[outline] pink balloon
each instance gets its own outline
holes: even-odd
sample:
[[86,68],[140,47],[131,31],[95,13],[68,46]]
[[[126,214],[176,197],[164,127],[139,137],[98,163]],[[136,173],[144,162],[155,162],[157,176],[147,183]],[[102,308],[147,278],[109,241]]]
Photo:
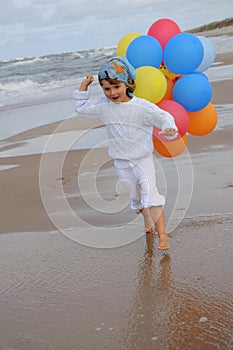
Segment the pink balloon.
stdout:
[[155,38],[159,41],[163,49],[169,39],[177,34],[181,33],[181,31],[178,25],[172,20],[165,18],[163,19],[157,20],[157,21],[153,23],[149,29],[147,34],[154,37]]
[[[159,108],[160,108],[166,111],[172,115],[174,119],[176,125],[178,129],[178,134],[176,138],[169,141],[174,141],[179,139],[184,136],[188,129],[189,121],[189,117],[188,113],[184,107],[182,105],[175,101],[171,100],[163,100],[157,104]],[[153,129],[153,136],[160,140],[161,141],[166,142],[170,140],[158,133],[162,130],[154,126]]]

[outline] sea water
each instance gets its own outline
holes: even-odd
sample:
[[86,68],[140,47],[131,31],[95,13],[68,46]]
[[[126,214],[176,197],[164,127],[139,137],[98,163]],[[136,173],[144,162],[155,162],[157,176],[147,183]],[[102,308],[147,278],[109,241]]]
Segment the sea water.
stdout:
[[70,89],[75,85],[79,85],[81,79],[88,74],[96,75],[100,66],[109,58],[116,54],[116,47],[106,47],[108,48],[93,49],[74,52],[61,53],[36,57],[28,57],[5,61],[0,61],[0,108],[7,108],[21,105],[37,103],[38,101],[42,102],[62,100],[70,98]]

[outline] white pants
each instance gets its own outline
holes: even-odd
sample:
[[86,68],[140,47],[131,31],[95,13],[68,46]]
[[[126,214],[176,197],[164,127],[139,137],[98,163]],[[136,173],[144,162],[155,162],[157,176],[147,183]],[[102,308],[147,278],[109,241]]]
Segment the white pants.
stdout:
[[114,163],[117,173],[119,180],[123,182],[131,196],[131,210],[139,210],[143,208],[148,208],[152,206],[162,206],[165,204],[165,200],[164,196],[160,195],[156,185],[155,168],[152,154],[147,157],[138,160],[134,162],[126,160],[115,160]]

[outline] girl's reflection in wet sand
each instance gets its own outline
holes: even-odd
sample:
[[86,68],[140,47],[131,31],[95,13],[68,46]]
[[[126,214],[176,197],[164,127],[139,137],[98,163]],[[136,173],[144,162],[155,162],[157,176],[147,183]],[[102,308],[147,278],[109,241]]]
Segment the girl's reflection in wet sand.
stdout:
[[170,255],[164,252],[158,252],[158,256],[155,255],[154,249],[155,235],[148,233],[146,236],[146,250],[142,260],[140,261],[138,277],[138,286],[136,292],[133,308],[126,315],[129,321],[125,336],[124,343],[127,344],[127,349],[156,349],[155,345],[161,350],[165,342],[164,342],[170,331],[167,327],[169,323],[169,319],[172,308],[173,300],[172,302],[173,285],[171,275],[171,259]]

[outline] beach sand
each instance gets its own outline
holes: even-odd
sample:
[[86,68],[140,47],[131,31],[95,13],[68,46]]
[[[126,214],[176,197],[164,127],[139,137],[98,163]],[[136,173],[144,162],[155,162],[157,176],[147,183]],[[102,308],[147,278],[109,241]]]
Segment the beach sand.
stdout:
[[[116,184],[117,180],[112,161],[108,156],[106,148],[90,149],[72,149],[68,151],[51,151],[44,156],[36,151],[24,155],[23,150],[30,150],[35,139],[92,128],[101,129],[96,121],[83,118],[75,118],[42,126],[7,138],[0,160],[1,193],[0,208],[1,213],[0,236],[1,243],[0,350],[104,350],[133,350],[137,349],[180,350],[229,350],[233,348],[232,327],[232,296],[233,190],[233,124],[231,120],[233,111],[232,80],[213,81],[213,103],[217,108],[219,120],[216,130],[205,136],[200,137],[188,135],[188,155],[181,155],[174,160],[164,158],[156,154],[160,188],[167,198],[165,209],[171,249],[164,253],[156,250],[157,236],[144,235],[142,218],[129,210],[126,194],[122,192],[117,193]],[[231,53],[217,55],[216,60],[224,66],[233,64]],[[98,175],[94,195],[90,180],[91,172]],[[38,113],[36,107],[27,106],[27,112]],[[67,113],[74,107],[71,99]],[[25,113],[23,107],[14,113]],[[96,192],[101,196],[96,199]]]

